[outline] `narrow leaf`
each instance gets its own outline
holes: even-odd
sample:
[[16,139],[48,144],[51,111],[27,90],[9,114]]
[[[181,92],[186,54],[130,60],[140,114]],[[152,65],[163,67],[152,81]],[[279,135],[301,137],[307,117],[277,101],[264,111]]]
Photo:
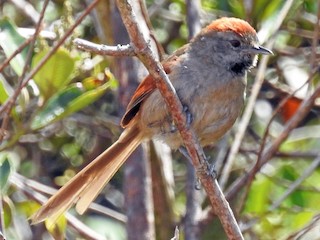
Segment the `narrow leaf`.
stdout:
[[[53,95],[58,92],[66,86],[72,79],[72,74],[74,70],[75,65],[75,61],[67,50],[63,48],[60,48],[43,66],[37,73],[34,77],[34,80],[39,88],[41,94],[45,99],[49,99]],[[46,49],[36,54],[33,59],[32,66],[34,67],[42,60],[44,56],[48,53],[49,49]]]
[[48,101],[46,105],[43,109],[34,119],[31,126],[33,130],[41,128],[64,118],[80,110],[100,98],[110,85],[108,82],[92,90],[86,91],[81,83],[74,84],[62,91],[55,95]]
[[[5,19],[0,20],[0,45],[2,48],[6,56],[7,57],[11,56],[14,51],[26,40],[18,33],[17,28],[17,26],[7,18],[3,18]],[[22,74],[23,68],[25,64],[28,48],[24,48],[22,52],[16,55],[10,62],[10,64],[13,69],[19,76]]]
[[7,153],[3,153],[0,160],[0,193],[2,194],[6,192],[8,185],[9,178],[12,171],[12,168],[9,160],[8,155]]

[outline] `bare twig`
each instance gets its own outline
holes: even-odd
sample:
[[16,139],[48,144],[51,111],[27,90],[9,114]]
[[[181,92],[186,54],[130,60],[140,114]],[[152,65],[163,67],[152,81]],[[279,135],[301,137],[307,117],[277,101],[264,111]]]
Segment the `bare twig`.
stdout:
[[[44,204],[48,199],[37,191],[35,191],[27,185],[28,179],[18,174],[14,173],[10,178],[10,182],[25,194],[32,199],[39,203]],[[74,229],[82,236],[86,239],[99,240],[106,240],[106,238],[100,235],[88,227],[75,217],[69,213],[66,213],[66,218],[69,225]]]
[[316,67],[316,57],[317,53],[316,49],[318,45],[320,25],[320,1],[318,1],[318,7],[317,20],[315,24],[312,41],[312,49],[310,59],[310,72],[314,71],[314,67]]
[[82,39],[76,38],[73,42],[76,46],[79,49],[95,53],[101,55],[118,56],[134,56],[136,55],[133,48],[130,44],[125,45],[109,46],[100,44],[96,44],[86,40]]
[[15,56],[22,52],[24,48],[30,44],[30,42],[35,38],[31,37],[29,38],[22,43],[11,55],[7,58],[5,60],[0,66],[0,74],[3,70],[10,62]]
[[[25,186],[35,191],[34,194],[38,193],[48,195],[54,195],[57,191],[57,190],[53,188],[30,179],[26,178],[23,176],[17,173],[16,172],[10,180],[14,185],[14,181],[17,180],[23,182],[24,186]],[[95,203],[92,203],[89,207],[89,209],[97,213],[99,213],[103,215],[113,219],[121,223],[125,223],[127,220],[126,216],[118,212]],[[43,201],[44,202],[40,201],[41,204],[46,201],[43,197]]]
[[174,237],[170,239],[173,240],[179,240],[179,228],[176,226],[174,234]]
[[137,22],[131,6],[129,2],[118,0],[117,3],[123,19],[123,21],[129,33],[130,39],[139,58],[145,65],[155,81],[158,89],[164,98],[176,125],[179,130],[185,145],[196,169],[198,170],[198,175],[218,216],[229,239],[243,239],[241,232],[234,217],[233,213],[224,197],[216,180],[213,180],[202,149],[199,144],[198,140],[192,130],[186,128],[186,120],[181,103],[178,98],[172,85],[163,69],[162,65],[157,61],[155,61],[154,56],[147,42],[140,32],[139,26]]
[[[197,175],[196,177],[195,169],[189,160],[186,162],[187,166],[186,190],[186,211],[184,221],[184,231],[185,239],[188,240],[194,239],[193,240],[199,239],[200,232],[199,230],[199,226],[197,222],[201,213],[201,205],[200,196],[201,192],[194,186],[197,180]],[[200,17],[200,12],[201,2],[198,0],[186,0],[187,8],[187,22],[189,33],[189,39],[195,36],[201,30]]]
[[197,0],[186,0],[187,10],[187,22],[189,33],[189,39],[190,39],[196,35],[201,29],[200,17],[201,5],[201,1]]
[[[233,199],[242,187],[252,181],[256,173],[260,170],[262,166],[272,158],[272,156],[289,156],[283,153],[277,151],[281,143],[286,140],[289,134],[304,118],[309,112],[315,104],[315,100],[320,93],[320,86],[319,86],[312,95],[304,100],[295,114],[287,123],[284,128],[281,134],[268,146],[266,150],[264,146],[266,144],[269,128],[272,122],[276,115],[280,110],[288,99],[294,95],[300,88],[292,92],[284,99],[280,103],[274,111],[272,116],[267,125],[266,130],[263,137],[258,157],[257,163],[250,169],[246,175],[243,175],[234,182],[227,190],[225,194],[227,199]],[[211,208],[211,211],[207,210],[205,215],[201,221],[201,225],[206,225],[215,216],[215,212]],[[303,86],[309,82],[318,71],[314,71]],[[311,158],[314,155],[310,155]]]
[[[38,35],[41,29],[44,16],[47,7],[50,0],[46,0],[43,5],[43,7],[40,14],[39,19],[37,23],[35,32],[30,43],[24,67],[23,68],[22,73],[18,80],[18,84],[17,89],[22,89],[21,86],[23,82],[23,79],[26,73],[29,68],[29,63],[31,62],[33,51],[34,46]],[[6,109],[1,126],[1,132],[5,132],[8,126],[9,122],[9,116],[16,99],[13,100],[15,101],[9,101],[10,104],[6,107]],[[0,134],[0,143],[1,143],[5,134]]]
[[0,110],[0,115],[5,111],[10,104],[14,104],[22,89],[23,88],[27,85],[30,80],[41,68],[45,63],[58,49],[73,32],[74,30],[90,12],[95,6],[99,1],[100,0],[94,0],[79,17],[75,22],[68,30],[53,47],[41,60],[29,73],[23,80],[19,88],[17,88],[12,96],[7,100],[5,104],[3,104]]
[[267,162],[268,162],[277,151],[279,147],[287,138],[289,134],[304,118],[309,112],[320,93],[320,84],[310,97],[303,100],[303,101],[296,112],[292,117],[286,124],[283,130],[275,140],[262,152],[261,159],[258,164],[249,171],[248,174],[242,176],[235,182],[232,185],[227,191],[226,195],[228,199],[233,198],[240,188],[247,183],[252,173],[260,169]]
[[318,156],[308,167],[296,181],[292,183],[290,187],[282,194],[283,195],[276,200],[275,200],[270,208],[270,210],[271,212],[280,206],[281,203],[298,187],[306,178],[310,176],[313,171],[319,166],[320,162],[320,155],[318,155]]
[[[275,153],[275,157],[286,158],[292,159],[293,158],[300,158],[313,159],[317,157],[319,155],[315,152],[284,152],[278,151]],[[259,155],[259,151],[248,149],[246,149],[240,148],[240,152],[243,153],[251,153],[257,155]]]
[[[306,234],[314,228],[319,227],[320,219],[320,214],[318,214],[313,217],[313,218],[308,224],[298,231],[290,235],[286,240],[293,240],[302,239],[302,237],[306,237],[306,235]],[[308,238],[304,238],[306,239]]]

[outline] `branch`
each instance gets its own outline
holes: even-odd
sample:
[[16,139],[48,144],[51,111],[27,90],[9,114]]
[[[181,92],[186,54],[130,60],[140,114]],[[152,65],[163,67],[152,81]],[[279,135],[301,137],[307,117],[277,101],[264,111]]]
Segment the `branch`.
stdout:
[[[196,174],[195,169],[191,162],[187,161],[186,163],[187,167],[187,176],[185,189],[186,193],[186,209],[184,218],[183,222],[184,224],[184,228],[185,240],[199,239],[200,234],[198,221],[201,214],[201,192],[194,186],[197,181],[197,177]],[[187,24],[189,35],[189,39],[192,39],[196,34],[200,32],[201,28],[200,19],[200,10],[201,4],[200,0],[186,0],[187,14]]]
[[[97,53],[102,53],[103,55],[122,56],[131,56],[136,55],[144,64],[156,82],[157,87],[164,98],[179,131],[190,156],[193,160],[193,164],[196,170],[197,169],[198,176],[206,191],[211,203],[221,222],[229,239],[243,239],[242,235],[232,212],[216,180],[212,178],[209,167],[206,161],[204,153],[194,133],[191,129],[187,129],[186,124],[186,118],[184,114],[182,105],[177,95],[160,62],[156,61],[148,43],[143,37],[130,4],[126,1],[119,1],[117,3],[125,25],[130,36],[131,44],[129,45],[113,47],[99,45],[78,39],[75,42],[78,48]],[[131,51],[131,47],[133,47],[134,55]]]
[[[37,191],[35,191],[28,186],[29,179],[27,179],[21,175],[14,173],[10,178],[10,182],[19,189],[26,195],[30,198],[39,203],[44,204],[48,199]],[[98,240],[104,240],[107,239],[103,236],[97,233],[90,228],[75,217],[69,213],[66,213],[66,219],[69,225],[74,229],[82,236],[87,239]]]
[[[236,157],[245,134],[245,132],[250,121],[253,111],[256,100],[263,82],[267,64],[269,56],[263,56],[256,76],[254,86],[253,84],[251,95],[249,99],[241,120],[239,124],[238,130],[236,134],[234,142],[230,150],[230,153],[228,157],[221,176],[220,183],[221,187],[224,188],[226,184]],[[284,20],[294,1],[290,0],[285,3],[278,15],[277,21],[268,36],[262,36],[259,38],[265,38],[259,40],[263,43],[265,39],[278,31],[280,28]],[[274,42],[269,42],[266,47],[271,49]]]
[[162,66],[159,62],[155,60],[151,49],[147,42],[143,37],[129,1],[124,1],[118,0],[117,4],[130,37],[131,42],[138,57],[144,64],[154,79],[157,87],[165,100],[168,108],[181,135],[188,152],[192,159],[194,167],[198,170],[198,176],[202,183],[207,193],[211,203],[220,220],[229,239],[243,239],[241,232],[237,224],[233,214],[216,180],[212,178],[209,167],[207,163],[202,149],[194,132],[186,127],[186,116],[184,115],[182,106],[171,83]]
[[289,134],[305,117],[309,112],[314,105],[315,100],[317,99],[320,94],[320,84],[315,90],[311,96],[303,101],[298,109],[295,114],[287,123],[284,127],[283,131],[279,135],[262,153],[261,157],[258,164],[251,169],[248,174],[244,175],[240,178],[234,183],[232,185],[229,189],[226,194],[227,198],[230,199],[234,197],[240,187],[246,184],[252,174],[257,171],[260,170],[263,165],[269,161],[277,151],[279,147],[287,138]]
[[38,35],[40,32],[42,25],[45,12],[49,3],[49,0],[45,0],[39,18],[38,22],[37,22],[34,35],[31,38],[31,40],[27,54],[25,64],[23,68],[21,76],[19,76],[17,89],[15,93],[17,94],[15,98],[12,98],[12,101],[9,101],[9,103],[6,107],[5,109],[5,113],[1,126],[0,141],[1,143],[6,134],[6,130],[9,124],[9,116],[15,102],[21,90],[21,85],[23,84],[23,80],[31,62],[32,57],[35,43]]
[[172,240],[179,240],[179,234],[180,236],[179,232],[179,228],[177,226],[175,229],[174,236],[174,237],[170,239]]
[[133,48],[130,44],[125,45],[109,46],[100,44],[96,44],[86,40],[78,38],[76,38],[73,42],[76,46],[78,49],[87,51],[95,53],[101,55],[107,55],[120,57],[121,56],[134,56],[136,55]]
[[281,205],[282,202],[291,194],[297,189],[299,185],[315,171],[320,164],[320,155],[318,155],[314,160],[296,181],[293,182],[287,190],[283,193],[281,197],[280,197],[272,203],[272,205],[269,210],[272,212]]
[[0,66],[0,74],[3,70],[10,62],[14,57],[22,52],[24,48],[28,46],[33,40],[33,37],[31,37],[27,39],[10,55]]
[[[16,101],[22,89],[27,86],[27,85],[30,80],[41,68],[48,60],[59,48],[65,41],[73,32],[74,30],[90,12],[96,5],[99,1],[100,0],[94,0],[79,17],[75,22],[61,38],[53,47],[29,73],[25,76],[12,96],[1,106],[0,111],[0,115],[4,114],[9,114],[9,111]],[[0,140],[2,140],[1,133],[0,131]]]

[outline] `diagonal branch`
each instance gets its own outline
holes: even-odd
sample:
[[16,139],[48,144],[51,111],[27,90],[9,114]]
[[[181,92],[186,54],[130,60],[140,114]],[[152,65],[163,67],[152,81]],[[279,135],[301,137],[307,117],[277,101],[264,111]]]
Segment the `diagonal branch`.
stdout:
[[220,219],[222,224],[229,239],[243,239],[242,235],[235,219],[233,213],[220,188],[216,180],[213,179],[206,161],[204,153],[194,132],[186,127],[186,119],[182,105],[173,87],[160,62],[156,61],[148,42],[146,41],[141,32],[138,24],[136,20],[135,15],[129,2],[119,0],[117,3],[125,25],[129,34],[131,43],[130,45],[116,46],[114,47],[95,44],[84,40],[78,39],[74,41],[78,48],[104,55],[119,56],[131,56],[136,55],[144,64],[156,82],[157,87],[164,98],[180,133],[190,156],[193,160],[193,166],[197,169],[198,176],[207,193],[214,210]]
[[10,105],[15,103],[22,89],[22,88],[26,87],[31,78],[35,75],[48,60],[59,48],[65,41],[73,32],[74,30],[91,11],[96,5],[100,0],[94,0],[78,18],[75,22],[61,38],[53,47],[41,60],[25,77],[22,81],[20,86],[16,89],[14,93],[0,108],[0,115],[3,114]]
[[[10,182],[17,188],[22,191],[25,195],[34,200],[42,204],[46,202],[48,200],[44,195],[40,193],[39,189],[34,189],[30,186],[30,182],[34,182],[33,181],[26,178],[21,175],[15,173],[10,177]],[[105,240],[106,238],[98,233],[97,233],[86,225],[81,221],[71,214],[70,213],[66,213],[66,219],[69,225],[75,230],[82,236],[87,239],[98,240]]]
[[317,99],[320,94],[320,84],[315,90],[311,96],[303,101],[293,117],[288,121],[283,130],[275,140],[263,151],[260,159],[258,164],[251,169],[248,174],[244,175],[237,180],[234,184],[232,184],[226,194],[228,199],[232,199],[235,195],[240,187],[246,184],[253,172],[261,169],[264,164],[268,162],[272,158],[279,148],[282,143],[286,140],[290,133],[305,117],[309,113],[311,109],[314,105],[315,100]]
[[183,112],[182,105],[178,98],[174,89],[162,67],[161,62],[156,61],[149,45],[141,33],[133,11],[129,1],[118,0],[117,4],[130,37],[131,42],[138,57],[144,64],[156,82],[157,87],[164,98],[176,125],[179,130],[185,145],[192,159],[194,167],[198,170],[198,176],[206,191],[212,205],[220,220],[229,239],[243,239],[242,235],[232,212],[216,180],[212,178],[209,168],[206,162],[204,154],[197,138],[192,130],[186,128],[186,118]]

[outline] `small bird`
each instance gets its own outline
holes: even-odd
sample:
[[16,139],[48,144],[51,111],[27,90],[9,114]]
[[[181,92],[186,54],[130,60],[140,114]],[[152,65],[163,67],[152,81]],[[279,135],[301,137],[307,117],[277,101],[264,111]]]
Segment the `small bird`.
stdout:
[[[188,116],[190,126],[195,132],[202,146],[206,146],[215,142],[227,132],[232,126],[243,109],[246,84],[246,72],[257,64],[257,54],[273,54],[270,50],[260,47],[256,32],[250,24],[241,19],[224,17],[216,20],[206,27],[187,44],[175,51],[172,55],[162,62],[164,69],[168,75]],[[125,129],[116,142],[84,168],[44,204],[31,218],[33,223],[38,223],[48,218],[53,221],[75,204],[78,213],[83,214],[102,189],[110,180],[130,155],[142,141],[153,138],[164,142],[174,149],[183,148],[183,142],[164,101],[151,75],[148,75],[137,88],[120,123]]]

